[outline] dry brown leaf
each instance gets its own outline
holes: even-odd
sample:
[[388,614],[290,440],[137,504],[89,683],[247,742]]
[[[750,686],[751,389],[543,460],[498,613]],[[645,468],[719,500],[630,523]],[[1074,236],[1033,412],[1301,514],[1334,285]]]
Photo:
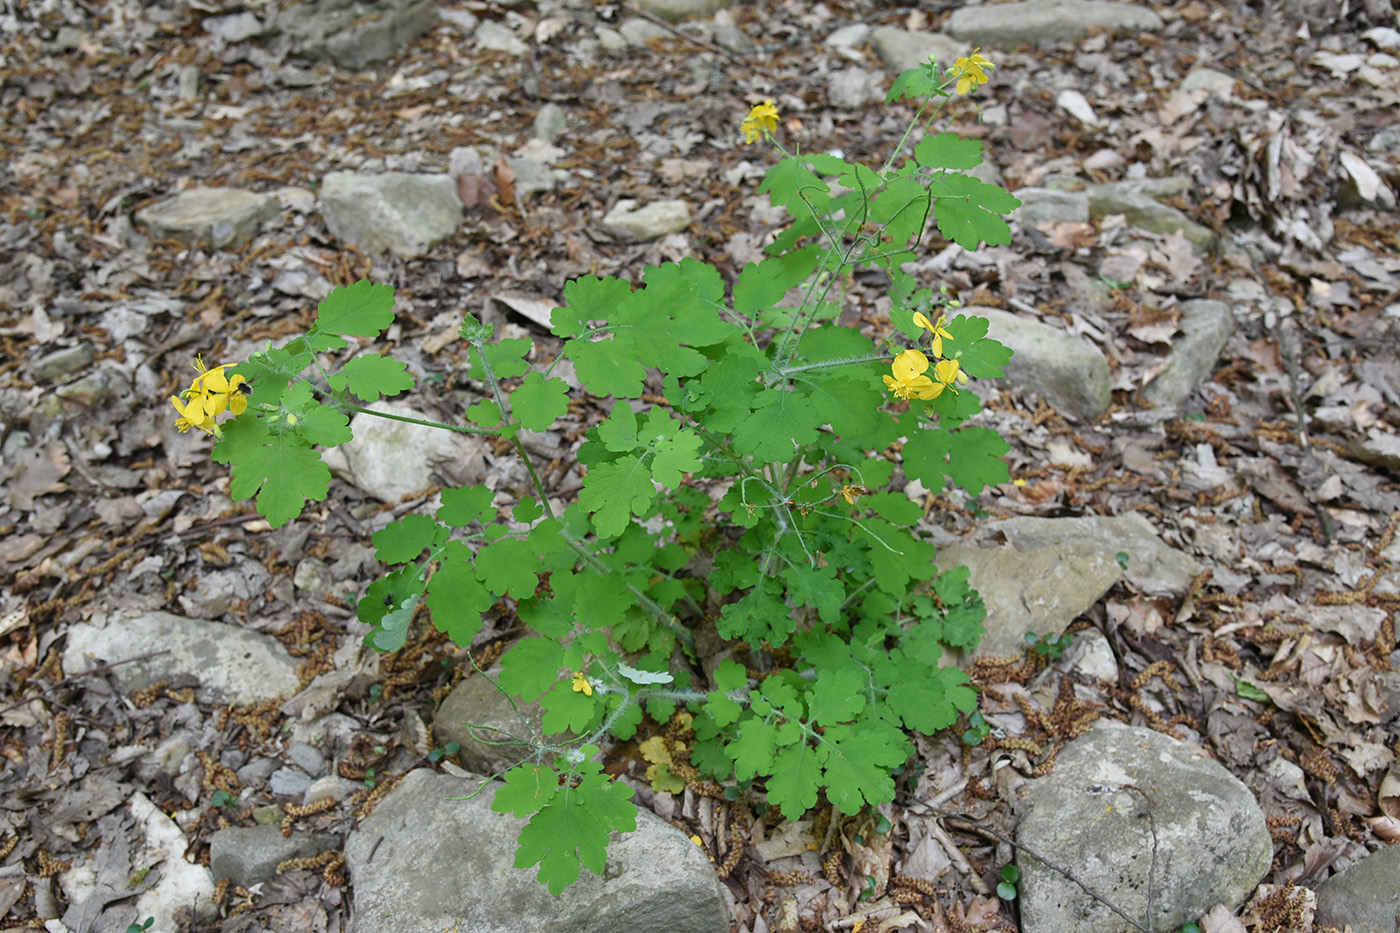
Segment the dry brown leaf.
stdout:
[[1168,343],[1177,332],[1180,313],[1176,308],[1161,309],[1138,305],[1133,314],[1133,322],[1127,329],[1130,334],[1145,343]]
[[1246,933],[1246,929],[1243,923],[1224,904],[1218,904],[1202,917],[1200,923],[1202,933]]
[[1377,792],[1378,806],[1386,817],[1393,820],[1400,821],[1400,770],[1393,766],[1383,779]]
[[10,504],[17,509],[27,511],[34,508],[34,497],[66,490],[67,486],[59,481],[69,473],[71,467],[66,445],[59,443],[52,443],[43,448],[30,448],[22,451],[16,455],[16,476],[8,483],[10,494]]
[[463,174],[456,179],[458,197],[464,208],[469,210],[478,208],[489,201],[496,193],[496,186],[485,175],[475,174]]
[[499,195],[498,200],[503,207],[514,203],[516,198],[515,183],[515,174],[505,157],[501,156],[497,158],[494,168],[496,185]]

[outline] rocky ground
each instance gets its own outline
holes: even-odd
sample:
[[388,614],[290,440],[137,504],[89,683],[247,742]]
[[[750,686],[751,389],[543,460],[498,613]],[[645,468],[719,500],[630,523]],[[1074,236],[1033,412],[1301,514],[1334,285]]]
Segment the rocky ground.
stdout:
[[[173,930],[1173,930],[1396,929],[1400,823],[1395,613],[1400,604],[1400,265],[1393,188],[1400,180],[1400,34],[1388,0],[952,3],[647,0],[644,7],[565,0],[489,3],[10,0],[0,11],[0,310],[3,497],[0,501],[0,927],[78,931]],[[341,456],[330,499],[277,532],[234,500],[203,435],[178,433],[167,397],[187,383],[194,355],[225,363],[297,330],[333,286],[368,277],[397,288],[393,351],[420,379],[414,410],[452,420],[473,400],[455,333],[464,309],[549,349],[548,314],[572,275],[637,276],[644,264],[696,255],[732,275],[758,256],[776,217],[753,193],[773,155],[742,143],[738,122],[754,102],[775,99],[786,145],[883,161],[911,114],[882,101],[895,73],[935,52],[945,63],[977,46],[998,64],[988,85],[953,110],[958,129],[988,143],[988,174],[1022,198],[1011,244],[968,255],[931,234],[919,273],[992,319],[992,332],[1019,352],[1007,379],[985,388],[986,419],[1012,442],[1012,481],[970,502],[905,489],[926,505],[943,565],[967,564],[991,611],[983,647],[962,662],[982,687],[980,745],[949,735],[922,741],[880,835],[870,821],[763,822],[743,803],[653,792],[636,745],[613,748],[607,762],[646,804],[638,833],[615,844],[607,871],[554,900],[510,866],[515,827],[469,795],[501,761],[461,728],[502,715],[461,652],[428,630],[385,657],[363,649],[352,605],[375,573],[372,531],[428,503],[441,483],[486,482],[508,503],[523,489],[511,458],[488,445],[368,430]],[[889,332],[880,281],[857,274],[845,297],[849,322]],[[533,438],[542,455],[567,457],[572,435]],[[473,649],[482,665],[499,652],[505,623]],[[1018,898],[997,897],[1014,863]],[[553,480],[567,499],[578,475]]]

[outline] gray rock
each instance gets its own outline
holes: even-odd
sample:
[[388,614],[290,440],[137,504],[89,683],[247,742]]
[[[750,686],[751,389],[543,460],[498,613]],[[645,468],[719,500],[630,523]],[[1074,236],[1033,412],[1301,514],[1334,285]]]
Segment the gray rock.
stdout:
[[679,22],[684,20],[706,18],[729,6],[733,0],[638,0],[636,7],[670,22]]
[[852,23],[832,31],[822,43],[828,47],[839,50],[852,50],[862,45],[871,37],[872,27],[864,23]]
[[983,526],[984,533],[1004,536],[1008,544],[1019,550],[1082,544],[1094,546],[1103,557],[1115,562],[1117,553],[1126,552],[1128,557],[1123,577],[1142,593],[1154,596],[1183,596],[1202,568],[1193,558],[1161,541],[1147,518],[1137,511],[1117,516],[1094,516],[1063,518],[1018,517],[991,522]]
[[277,766],[277,762],[270,758],[257,758],[237,769],[236,774],[241,785],[247,787],[260,785],[268,779]]
[[567,116],[565,110],[559,105],[551,102],[543,105],[537,113],[533,125],[533,136],[548,143],[552,143],[567,129]]
[[955,544],[938,550],[935,560],[942,571],[965,565],[970,570],[969,584],[978,591],[986,605],[985,632],[977,648],[971,654],[973,658],[1018,656],[1024,650],[1026,634],[1059,635],[1121,578],[1121,571],[1115,560],[1096,545],[1075,543],[1058,546],[1018,550],[1010,547],[977,549]]
[[1349,455],[1364,462],[1387,469],[1393,473],[1400,474],[1400,438],[1379,428],[1368,429],[1365,438],[1352,438],[1347,445]]
[[668,234],[685,230],[691,224],[691,213],[687,204],[680,200],[662,200],[638,208],[634,200],[624,199],[618,201],[614,207],[602,220],[603,226],[611,232],[635,241],[644,242],[657,239]]
[[296,768],[279,768],[273,772],[270,777],[268,787],[271,794],[278,796],[301,797],[307,792],[313,782],[311,776]]
[[1024,227],[1040,229],[1043,225],[1066,222],[1088,223],[1090,200],[1085,193],[1033,187],[1016,189],[1015,195],[1022,203],[1013,215]]
[[1023,44],[1057,41],[1079,42],[1095,30],[1106,30],[1116,33],[1151,32],[1160,30],[1164,24],[1160,16],[1148,8],[1106,0],[1025,0],[1020,2],[981,6],[961,7],[953,12],[946,25],[947,33],[953,37],[979,46],[1012,47]]
[[514,173],[517,196],[522,198],[534,193],[553,191],[558,182],[548,165],[531,158],[510,157],[506,160]]
[[294,47],[301,55],[312,58],[327,58],[344,68],[360,70],[375,62],[392,58],[411,42],[434,27],[439,19],[432,0],[307,0],[284,9],[275,19],[275,28],[292,38]]
[[[436,465],[450,462],[459,465],[480,460],[484,444],[479,438],[460,435],[426,426],[381,418],[360,412],[351,421],[352,441],[325,452],[324,459],[330,469],[371,496],[385,502],[398,502],[405,497],[421,494],[435,484],[433,472]],[[405,403],[389,401],[377,403],[374,410],[404,417],[432,420]]]
[[36,381],[45,382],[55,380],[83,369],[92,364],[95,354],[92,346],[86,342],[51,352],[37,360],[32,369],[33,377]]
[[1345,870],[1321,883],[1316,889],[1317,901],[1314,922],[1319,926],[1325,925],[1340,928],[1350,927],[1355,933],[1396,933],[1400,926],[1400,857],[1400,846],[1390,845],[1371,853]]
[[1082,675],[1117,685],[1119,677],[1119,670],[1116,658],[1106,637],[1097,628],[1078,632],[1074,636],[1074,642],[1065,658],[1070,661],[1068,667]]
[[259,36],[265,31],[264,25],[255,14],[245,11],[235,14],[205,19],[202,24],[205,31],[217,36],[226,42],[232,44]]
[[989,336],[1012,348],[1015,354],[1006,368],[1007,380],[1039,394],[1056,408],[1091,421],[1106,412],[1111,400],[1111,381],[1107,359],[1094,346],[1057,328],[998,309],[972,307],[963,310],[970,316],[986,317],[989,321]]
[[215,879],[229,878],[236,884],[247,887],[270,880],[276,876],[276,869],[279,864],[290,859],[311,857],[323,850],[338,845],[338,840],[334,836],[322,835],[312,836],[295,831],[291,837],[284,837],[278,824],[251,827],[230,827],[218,830],[210,838],[210,869]]
[[940,33],[911,32],[892,26],[882,26],[872,33],[871,38],[877,54],[889,69],[897,75],[908,69],[918,67],[928,61],[931,56],[935,57],[940,70],[952,65],[956,59],[970,51],[971,46]]
[[[495,774],[521,763],[532,751],[527,745],[491,744],[509,741],[509,735],[534,738],[541,734],[543,711],[538,702],[523,703],[517,700],[515,709],[491,682],[499,676],[500,668],[487,671],[489,678],[478,675],[468,677],[455,686],[442,703],[434,721],[434,740],[439,748],[456,741],[459,745],[458,760],[468,769],[479,774]],[[477,727],[474,735],[469,723]]]
[[833,73],[829,78],[828,97],[832,106],[850,110],[858,109],[880,96],[879,82],[876,76],[862,69],[853,67]]
[[386,250],[405,257],[420,256],[454,235],[463,215],[455,183],[448,175],[412,175],[393,173],[366,175],[337,171],[326,176],[321,190],[321,211],[328,227],[333,234],[369,255],[376,255]]
[[715,19],[714,44],[738,55],[750,55],[754,53],[757,47],[752,38],[732,21],[721,21],[721,17],[728,16],[724,10]]
[[515,56],[523,56],[529,54],[529,46],[504,24],[494,20],[485,20],[480,23],[474,34],[478,47],[484,50],[496,51]]
[[179,594],[179,604],[185,614],[198,618],[218,618],[228,612],[235,601],[248,601],[266,593],[272,576],[259,561],[242,557],[236,566],[200,574],[195,580],[193,586]]
[[[1183,176],[1159,176],[1140,178],[1117,182],[1084,186],[1084,190],[1090,195],[1091,201],[1095,198],[1108,199],[1120,194],[1140,194],[1155,198],[1170,198],[1190,191],[1196,185],[1190,178]],[[1082,184],[1079,179],[1061,176],[1066,182],[1077,185]]]
[[614,53],[621,53],[629,48],[627,40],[617,31],[607,27],[601,26],[595,28],[595,32],[599,45],[605,52]]
[[1367,143],[1366,149],[1371,152],[1384,152],[1394,155],[1400,155],[1400,125],[1393,125],[1375,133]]
[[1203,299],[1183,302],[1180,307],[1179,333],[1172,340],[1171,358],[1167,366],[1143,389],[1142,396],[1156,406],[1178,407],[1190,394],[1214,372],[1217,360],[1234,329],[1235,323],[1229,306],[1220,301]]
[[1211,95],[1222,99],[1226,99],[1232,96],[1236,79],[1231,76],[1209,68],[1201,67],[1192,70],[1181,83],[1181,89],[1190,92],[1203,91]]
[[178,74],[177,83],[177,95],[183,101],[193,101],[198,99],[202,77],[198,66],[191,64],[181,68]]
[[1214,243],[1215,235],[1212,230],[1191,220],[1182,211],[1160,202],[1146,189],[1134,182],[1088,186],[1091,216],[1095,218],[1116,214],[1123,215],[1130,225],[1155,233],[1173,233],[1179,231],[1191,242],[1198,252],[1204,252]]
[[268,635],[222,623],[191,619],[165,612],[154,612],[127,618],[109,618],[103,628],[84,621],[69,628],[63,663],[65,671],[71,675],[93,670],[99,663],[124,661],[154,652],[164,652],[112,668],[111,673],[125,693],[192,673],[200,678],[199,701],[243,705],[294,694],[299,684],[295,661],[280,642]]
[[674,38],[674,33],[662,26],[649,20],[637,18],[632,18],[622,23],[618,28],[618,32],[631,46],[638,47],[645,46],[653,40]]
[[[1101,720],[1088,734],[1063,748],[1050,775],[1029,782],[1018,804],[1017,842],[1065,870],[1145,927],[1172,931],[1222,903],[1232,910],[1242,904],[1269,869],[1274,849],[1263,814],[1251,792],[1217,762],[1197,756],[1188,745],[1154,731]],[[1023,851],[1017,855],[1023,928],[1068,933],[1124,933],[1134,928],[1071,881]],[[1147,919],[1149,884],[1152,892],[1153,918]]]
[[[492,933],[503,929],[521,933],[613,933],[620,930],[727,933],[729,916],[713,868],[702,851],[674,827],[642,808],[637,815],[638,831],[616,837],[609,847],[605,876],[582,870],[579,881],[554,898],[536,878],[537,870],[514,868],[516,838],[526,821],[489,810],[499,784],[494,782],[469,800],[448,800],[475,793],[482,782],[421,769],[410,772],[350,835],[345,848],[360,928],[378,933],[407,933],[454,928],[463,933]],[[424,865],[447,866],[448,876],[421,870]]]
[[325,758],[319,750],[311,744],[303,742],[292,742],[287,749],[287,755],[293,763],[313,777],[319,777],[324,774],[326,766]]
[[193,188],[138,210],[135,215],[136,222],[146,227],[156,238],[172,238],[191,245],[207,244],[219,249],[238,248],[246,244],[265,222],[279,213],[280,208],[276,197],[235,188]]

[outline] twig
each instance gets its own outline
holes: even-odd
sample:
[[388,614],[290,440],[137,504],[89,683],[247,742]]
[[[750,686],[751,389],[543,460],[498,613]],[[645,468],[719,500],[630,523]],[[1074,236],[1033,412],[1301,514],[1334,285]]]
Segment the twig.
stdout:
[[34,696],[22,699],[0,709],[0,715],[34,701],[42,699],[60,687],[80,679],[91,676],[105,673],[118,666],[145,660],[153,657],[170,653],[170,649],[162,649],[115,662],[101,664],[87,671],[61,679],[45,690]]
[[649,12],[624,3],[623,8],[629,13],[646,19],[670,31],[677,36],[688,42],[726,56],[737,62],[743,63],[762,73],[767,74],[766,70],[758,66],[752,61],[732,51],[685,32],[675,25]]
[[991,889],[976,871],[972,867],[945,829],[936,820],[929,823],[929,830],[943,847],[956,868],[970,879],[971,884],[977,894],[990,897]]

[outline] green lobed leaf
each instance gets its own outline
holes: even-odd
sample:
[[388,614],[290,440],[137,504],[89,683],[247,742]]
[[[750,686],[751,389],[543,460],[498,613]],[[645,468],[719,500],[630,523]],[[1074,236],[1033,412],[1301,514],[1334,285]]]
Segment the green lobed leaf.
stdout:
[[1010,243],[1010,228],[1001,216],[1020,206],[1021,202],[1002,188],[987,184],[971,176],[958,173],[946,173],[933,180],[930,190],[935,198],[933,212],[940,232],[946,237],[969,251],[976,250],[980,241],[990,245],[1004,245]]
[[772,772],[766,783],[769,802],[779,807],[787,820],[798,820],[817,803],[819,792],[824,783],[821,763],[815,750],[802,742],[779,750],[773,759]]
[[568,386],[562,379],[554,378],[545,379],[541,373],[529,373],[510,397],[511,411],[524,427],[533,431],[546,431],[552,426],[556,419],[568,411]]
[[420,514],[409,514],[376,532],[371,539],[376,548],[376,557],[382,562],[388,564],[404,563],[418,558],[423,550],[436,547],[446,541],[450,530],[434,521],[431,517]]
[[641,461],[640,457],[629,455],[610,463],[602,463],[592,467],[584,478],[579,503],[587,510],[594,513],[592,521],[598,534],[606,538],[618,535],[625,529],[633,514],[642,516],[649,509],[655,496],[650,470]]
[[365,279],[349,285],[337,287],[318,305],[318,312],[310,334],[327,334],[375,337],[392,325],[394,303],[393,288],[386,284],[374,284]]
[[975,168],[983,162],[982,152],[983,142],[977,139],[966,139],[953,132],[946,132],[931,136],[927,136],[914,147],[914,158],[921,167],[928,169],[966,170]]
[[414,387],[415,378],[406,371],[408,364],[385,355],[367,354],[353,358],[345,363],[341,373],[331,376],[328,381],[332,388],[339,390],[347,389],[360,399],[375,400],[381,396],[392,397]]
[[471,561],[470,549],[462,542],[449,542],[445,549],[445,560],[428,583],[427,607],[432,611],[434,626],[461,647],[469,647],[483,625],[483,614],[495,604],[494,598],[478,580]]
[[495,492],[483,486],[445,488],[440,495],[441,504],[436,514],[439,521],[453,527],[464,527],[479,519],[484,523],[494,518],[496,511],[491,505]]
[[929,60],[904,71],[897,76],[886,96],[886,103],[891,104],[902,97],[917,101],[930,97],[940,85],[936,60],[931,56]]
[[475,563],[477,576],[495,595],[507,594],[517,599],[524,599],[533,595],[538,584],[537,571],[540,565],[540,559],[526,541],[512,538],[498,540],[483,547],[477,555]]
[[866,722],[859,725],[835,725],[826,731],[820,748],[827,799],[845,815],[854,815],[867,805],[874,806],[894,799],[895,787],[891,772],[907,760],[912,751],[911,745],[897,729],[882,726],[877,722]]
[[632,789],[601,774],[585,774],[577,778],[579,786],[572,786],[568,778],[552,800],[536,813],[520,834],[515,863],[517,869],[539,864],[538,879],[556,896],[578,879],[581,865],[596,874],[603,874],[610,834],[615,831],[635,831],[636,808],[630,801]]
[[328,491],[330,474],[318,453],[307,446],[303,439],[293,434],[270,434],[263,419],[237,418],[225,425],[223,436],[211,454],[217,462],[233,465],[229,492],[234,499],[245,499],[256,495],[256,507],[274,528],[280,527],[299,515],[306,501],[324,499]]

